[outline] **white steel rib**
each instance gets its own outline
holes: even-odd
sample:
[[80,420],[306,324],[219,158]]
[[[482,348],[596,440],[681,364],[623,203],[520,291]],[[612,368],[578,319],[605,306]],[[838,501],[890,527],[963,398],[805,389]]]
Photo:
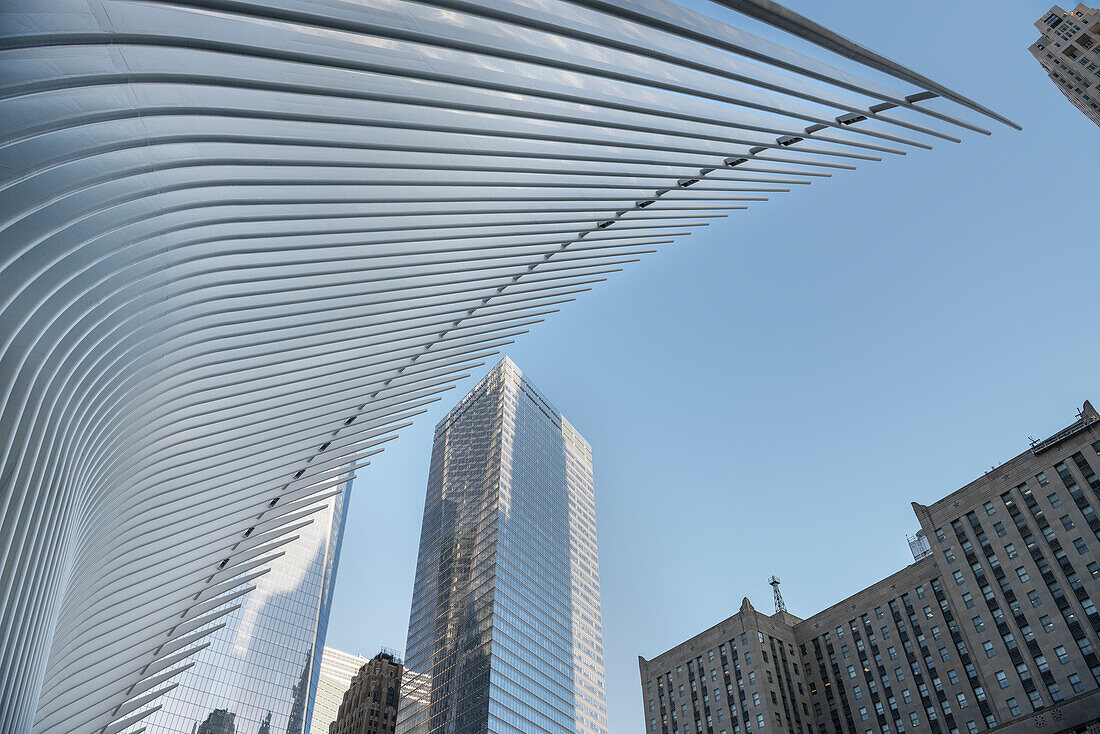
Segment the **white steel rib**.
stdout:
[[484,359],[608,275],[710,222],[844,170],[985,131],[972,117],[1014,124],[967,98],[767,0],[715,0],[716,15],[740,13],[823,50],[819,59],[666,0],[9,0],[0,16],[0,572],[0,732],[118,732],[139,724],[266,573],[357,468]]

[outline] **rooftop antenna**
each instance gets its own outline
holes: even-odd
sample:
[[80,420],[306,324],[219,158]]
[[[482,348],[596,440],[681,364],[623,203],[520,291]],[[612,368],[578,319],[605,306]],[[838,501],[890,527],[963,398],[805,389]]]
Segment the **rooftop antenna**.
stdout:
[[786,613],[787,611],[782,595],[779,588],[780,583],[780,579],[774,575],[770,577],[769,582],[773,589],[774,595],[774,604],[776,613],[782,612]]

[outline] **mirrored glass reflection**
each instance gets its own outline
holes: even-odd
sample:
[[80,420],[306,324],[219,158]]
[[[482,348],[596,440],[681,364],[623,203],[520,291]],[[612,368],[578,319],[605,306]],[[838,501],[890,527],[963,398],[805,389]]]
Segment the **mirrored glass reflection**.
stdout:
[[241,607],[210,625],[226,624],[206,639],[211,645],[177,666],[188,668],[167,682],[179,684],[150,705],[162,707],[125,731],[130,734],[140,731],[174,734],[307,734],[318,677],[351,481],[340,494],[326,501],[325,508],[312,516],[313,522],[294,533],[300,537],[279,549],[286,554],[272,562],[270,572],[254,580],[255,590],[226,604]]

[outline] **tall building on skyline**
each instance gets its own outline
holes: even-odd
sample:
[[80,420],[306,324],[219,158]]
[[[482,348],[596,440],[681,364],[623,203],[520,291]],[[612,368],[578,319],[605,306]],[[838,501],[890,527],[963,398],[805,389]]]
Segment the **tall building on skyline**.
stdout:
[[311,721],[311,731],[320,734],[327,734],[330,724],[336,720],[343,697],[348,690],[355,675],[368,659],[360,655],[347,653],[326,645],[323,649],[320,665]]
[[401,659],[391,651],[383,650],[371,659],[363,662],[345,687],[337,712],[330,723],[321,729],[321,722],[316,720],[312,730],[313,734],[395,734],[400,692],[404,669]]
[[436,425],[412,604],[398,734],[606,734],[606,710],[592,456],[590,445],[506,357]]
[[1073,11],[1067,11],[1056,5],[1034,24],[1042,36],[1029,47],[1030,52],[1042,66],[1051,80],[1070,102],[1096,124],[1100,126],[1100,10],[1079,3]]
[[1100,614],[1095,603],[1100,595],[1100,416],[1087,401],[1076,422],[930,506],[912,503],[922,531],[911,542],[915,563],[805,620],[786,612],[762,613],[745,598],[738,613],[651,660],[639,657],[646,731],[652,734],[967,734],[995,730],[1000,734],[1082,734],[1100,731]]

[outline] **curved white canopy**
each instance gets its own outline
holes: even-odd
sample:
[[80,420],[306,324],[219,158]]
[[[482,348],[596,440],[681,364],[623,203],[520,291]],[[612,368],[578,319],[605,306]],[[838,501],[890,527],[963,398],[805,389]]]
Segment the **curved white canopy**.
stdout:
[[[802,54],[663,0],[15,0],[6,5],[0,30],[0,482],[0,731],[120,731],[144,716],[237,598],[334,491],[353,462],[359,466],[469,369],[608,275],[714,219],[841,170],[984,130],[957,115],[996,114],[765,0],[722,2],[839,54],[833,63]],[[851,72],[859,64],[919,87],[896,90]]]

